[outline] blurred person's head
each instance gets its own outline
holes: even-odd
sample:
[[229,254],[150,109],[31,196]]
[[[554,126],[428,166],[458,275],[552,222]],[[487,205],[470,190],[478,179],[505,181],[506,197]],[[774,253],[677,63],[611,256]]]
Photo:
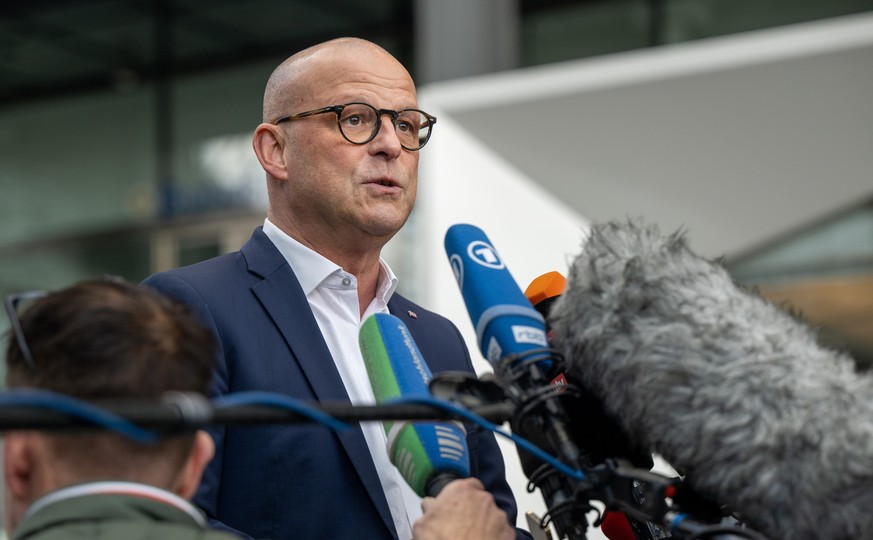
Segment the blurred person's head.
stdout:
[[[212,334],[180,304],[146,288],[113,278],[88,281],[42,296],[20,312],[20,332],[30,357],[11,331],[7,349],[7,388],[12,389],[38,389],[64,394],[86,401],[134,398],[157,401],[166,391],[208,393],[216,347]],[[52,490],[83,482],[105,480],[134,481],[158,487],[188,499],[195,493],[204,467],[215,452],[211,437],[203,431],[169,435],[154,444],[139,444],[118,434],[92,429],[61,431],[10,431],[4,435],[3,446],[6,528],[11,534],[29,505]]]
[[[266,173],[269,201],[268,218],[286,233],[329,257],[336,252],[353,253],[381,248],[405,223],[414,205],[417,188],[419,154],[417,148],[427,142],[433,118],[419,112],[415,85],[408,71],[388,52],[376,44],[358,38],[341,38],[315,45],[288,58],[274,70],[266,85],[263,104],[263,121],[254,132],[253,147]],[[378,114],[383,110],[402,111],[399,117],[386,113]]]

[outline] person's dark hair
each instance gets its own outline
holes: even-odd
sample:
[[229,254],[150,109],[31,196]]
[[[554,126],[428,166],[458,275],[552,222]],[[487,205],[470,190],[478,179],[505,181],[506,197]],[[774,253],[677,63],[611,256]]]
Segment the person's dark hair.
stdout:
[[21,327],[36,366],[33,370],[26,363],[15,339],[9,339],[7,351],[7,386],[11,388],[39,388],[88,400],[118,398],[156,398],[171,390],[208,393],[216,348],[213,335],[191,315],[185,306],[150,289],[113,278],[101,278],[80,283],[37,299],[20,314]]
[[[35,364],[33,369],[26,361],[15,338],[10,336],[7,349],[7,388],[33,388],[60,393],[84,400],[136,398],[141,399],[158,399],[167,391],[208,393],[216,351],[215,337],[183,305],[149,288],[134,285],[117,278],[102,278],[82,282],[39,298],[20,313],[21,330]],[[193,443],[193,433],[169,437],[159,444],[144,446],[115,435],[91,430],[81,430],[73,433],[52,434],[58,462],[69,462],[86,476],[108,476],[150,467],[158,463],[178,467],[183,463]]]

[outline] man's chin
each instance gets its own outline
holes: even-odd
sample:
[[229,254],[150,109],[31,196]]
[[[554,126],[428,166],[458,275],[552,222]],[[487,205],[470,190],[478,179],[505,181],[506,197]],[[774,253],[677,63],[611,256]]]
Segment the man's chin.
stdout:
[[409,213],[400,213],[395,210],[387,213],[378,213],[372,216],[367,222],[364,227],[367,232],[374,237],[385,238],[385,241],[390,240],[403,226],[409,217]]

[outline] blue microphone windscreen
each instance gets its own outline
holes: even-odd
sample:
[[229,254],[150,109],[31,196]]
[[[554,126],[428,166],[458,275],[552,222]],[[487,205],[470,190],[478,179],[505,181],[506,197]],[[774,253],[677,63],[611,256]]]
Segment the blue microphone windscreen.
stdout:
[[481,352],[492,363],[502,358],[548,347],[544,318],[531,304],[519,287],[506,267],[505,263],[482,230],[470,224],[456,224],[448,229],[445,239],[445,249],[476,332]]
[[388,435],[388,451],[391,461],[398,469],[405,480],[420,497],[427,496],[427,484],[436,472],[444,473],[450,472],[461,478],[470,476],[469,454],[466,442],[466,433],[462,425],[456,422],[396,422]]
[[[397,317],[387,314],[374,314],[363,323],[359,335],[360,347],[377,403],[400,397],[430,395],[428,385],[432,375],[406,325]],[[469,455],[466,443],[466,433],[462,425],[456,422],[427,422],[385,421],[384,426],[387,437],[389,458],[407,482],[419,496],[426,497],[428,483],[436,473],[453,473],[460,477],[469,476]]]
[[431,395],[428,387],[432,375],[406,325],[396,316],[378,313],[367,318],[359,330],[359,344],[377,403],[402,396],[410,396]]

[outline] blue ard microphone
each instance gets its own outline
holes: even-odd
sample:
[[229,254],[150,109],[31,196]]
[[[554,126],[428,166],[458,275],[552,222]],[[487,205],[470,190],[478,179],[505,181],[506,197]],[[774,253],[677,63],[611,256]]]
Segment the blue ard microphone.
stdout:
[[[496,249],[482,230],[470,224],[456,224],[449,228],[445,237],[445,249],[477,336],[481,352],[494,368],[495,374],[513,401],[518,412],[511,422],[512,430],[528,439],[542,441],[537,445],[556,456],[564,463],[578,470],[588,465],[571,436],[568,416],[554,391],[543,392],[550,389],[556,363],[548,341],[544,317],[537,311],[516,283]],[[542,491],[552,522],[562,539],[583,540],[588,524],[584,508],[575,501],[576,483],[553,470],[533,470],[533,466],[524,472]],[[523,463],[526,456],[520,453]]]
[[[458,422],[428,422],[384,421],[383,425],[387,435],[389,458],[418,496],[436,496],[442,488],[452,480],[469,476],[469,455],[464,427]],[[431,396],[428,386],[432,375],[408,329],[400,319],[390,314],[373,314],[363,323],[359,335],[360,347],[377,404],[402,397]]]
[[[532,305],[515,281],[495,248],[482,230],[470,224],[457,224],[450,227],[445,238],[445,249],[472,322],[475,328],[479,346],[484,357],[493,364],[501,359],[516,356],[520,359],[536,351],[541,351],[549,346],[544,318]],[[551,358],[541,357],[542,368],[548,371],[551,367]]]

